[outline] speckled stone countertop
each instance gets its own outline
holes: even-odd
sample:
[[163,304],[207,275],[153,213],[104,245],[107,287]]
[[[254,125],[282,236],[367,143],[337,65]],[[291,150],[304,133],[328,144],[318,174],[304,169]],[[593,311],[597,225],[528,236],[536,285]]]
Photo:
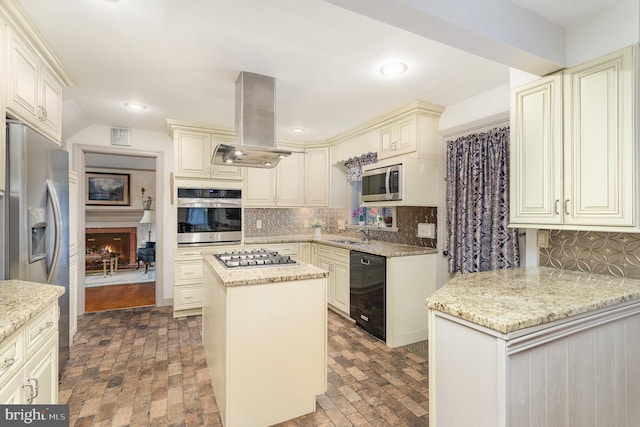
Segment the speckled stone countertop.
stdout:
[[0,281],[0,342],[1,342],[22,326],[30,319],[40,312],[60,296],[64,294],[64,287],[16,280],[8,280],[6,281]]
[[229,287],[264,284],[278,282],[310,279],[323,278],[328,276],[328,272],[324,270],[306,263],[299,262],[299,264],[283,266],[229,269],[224,266],[211,254],[203,253],[203,258],[204,262],[209,264],[224,286]]
[[629,279],[543,267],[528,267],[462,275],[457,276],[427,299],[428,308],[437,310],[485,327],[504,334],[604,308],[628,301],[640,299],[640,280]]
[[[319,243],[347,249],[359,251],[387,257],[394,257],[407,256],[437,253],[437,249],[417,246],[391,243],[381,241],[371,240],[367,242],[339,234],[335,235],[323,235],[318,239],[311,235],[305,236],[281,236],[259,237],[245,237],[244,244],[268,244],[297,242],[295,243],[308,242]],[[336,242],[333,240],[345,240],[350,242]]]

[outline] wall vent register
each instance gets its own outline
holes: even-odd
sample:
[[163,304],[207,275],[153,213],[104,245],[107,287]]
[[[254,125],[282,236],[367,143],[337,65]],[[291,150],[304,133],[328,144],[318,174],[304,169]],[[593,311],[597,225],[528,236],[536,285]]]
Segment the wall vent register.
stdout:
[[245,251],[236,250],[214,255],[226,268],[234,269],[239,268],[273,267],[280,266],[290,266],[298,263],[288,255],[282,255],[275,251],[270,251],[263,249],[257,249],[253,250]]

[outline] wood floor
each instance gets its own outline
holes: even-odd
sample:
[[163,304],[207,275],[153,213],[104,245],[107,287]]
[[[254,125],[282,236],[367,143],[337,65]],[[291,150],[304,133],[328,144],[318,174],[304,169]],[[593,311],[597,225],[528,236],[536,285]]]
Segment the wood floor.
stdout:
[[144,283],[100,286],[85,288],[85,312],[94,312],[108,310],[137,307],[151,306],[155,306],[155,282],[148,282]]

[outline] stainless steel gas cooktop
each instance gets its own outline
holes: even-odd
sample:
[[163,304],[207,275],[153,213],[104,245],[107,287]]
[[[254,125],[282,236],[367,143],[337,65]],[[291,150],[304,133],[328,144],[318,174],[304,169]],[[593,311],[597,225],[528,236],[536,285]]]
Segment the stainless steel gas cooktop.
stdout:
[[270,251],[263,249],[256,249],[258,250],[242,251],[235,251],[214,255],[226,268],[241,268],[271,267],[291,265],[297,264],[297,262],[288,255],[281,255],[274,251]]

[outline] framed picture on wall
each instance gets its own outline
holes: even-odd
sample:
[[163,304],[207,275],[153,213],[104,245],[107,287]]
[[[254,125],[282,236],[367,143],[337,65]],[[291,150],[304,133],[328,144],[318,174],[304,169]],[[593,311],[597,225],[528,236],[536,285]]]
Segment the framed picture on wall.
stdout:
[[129,186],[130,174],[120,174],[106,173],[88,172],[86,175],[86,196],[85,205],[92,205],[117,206],[130,206]]

